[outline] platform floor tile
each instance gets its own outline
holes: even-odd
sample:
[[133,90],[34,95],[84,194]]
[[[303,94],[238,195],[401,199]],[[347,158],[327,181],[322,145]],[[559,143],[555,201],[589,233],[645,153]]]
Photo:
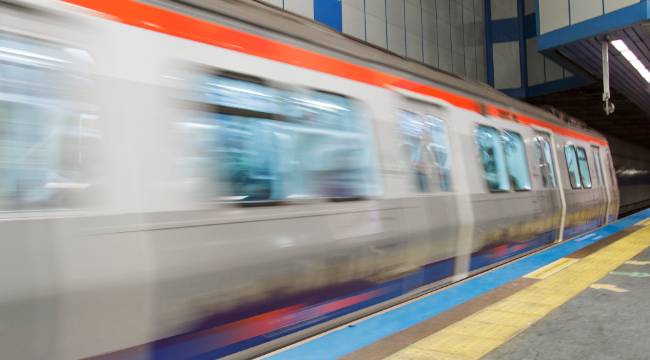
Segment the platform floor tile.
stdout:
[[479,359],[505,343],[560,306],[576,296],[618,267],[650,246],[650,225],[645,223],[639,230],[581,259],[561,260],[537,273],[533,278],[541,278],[538,282],[447,327],[431,335],[388,357],[388,359]]

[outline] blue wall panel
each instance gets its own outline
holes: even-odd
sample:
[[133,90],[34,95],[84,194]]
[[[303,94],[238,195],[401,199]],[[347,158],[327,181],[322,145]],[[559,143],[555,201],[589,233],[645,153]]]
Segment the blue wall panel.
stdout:
[[338,31],[342,31],[342,5],[341,0],[314,0],[314,19],[319,22],[324,24]]

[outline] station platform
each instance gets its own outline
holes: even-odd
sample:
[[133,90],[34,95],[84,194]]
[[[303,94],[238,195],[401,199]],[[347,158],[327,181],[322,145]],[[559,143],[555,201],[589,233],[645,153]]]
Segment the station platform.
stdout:
[[576,238],[555,245],[487,272],[298,343],[265,356],[266,359],[344,359],[348,360],[389,359],[423,359],[446,360],[491,359],[648,359],[650,344],[647,340],[650,314],[647,310],[647,300],[650,296],[650,208]]

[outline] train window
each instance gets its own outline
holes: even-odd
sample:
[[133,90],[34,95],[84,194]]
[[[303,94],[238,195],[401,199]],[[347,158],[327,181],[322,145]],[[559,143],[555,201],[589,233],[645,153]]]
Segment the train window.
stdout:
[[403,110],[400,114],[400,123],[401,131],[405,139],[403,146],[406,150],[409,160],[411,168],[415,177],[416,188],[418,192],[427,192],[431,191],[430,186],[431,181],[429,172],[432,168],[433,160],[433,154],[430,153],[426,144],[431,140],[426,138],[426,132],[423,130],[424,124],[419,114]]
[[583,187],[588,189],[592,187],[590,172],[587,156],[585,149],[581,147],[576,147],[578,158],[578,165]]
[[274,160],[277,156],[278,147],[274,143],[275,139],[273,135],[274,119],[281,117],[281,113],[278,90],[251,79],[238,78],[233,76],[212,77],[205,82],[204,101],[215,106],[213,110],[215,114],[215,139],[212,151],[218,158],[216,171],[213,175],[224,188],[228,188],[223,198],[230,200],[260,201],[271,200],[277,197],[278,191],[279,173]]
[[205,82],[203,100],[212,105],[209,125],[206,129],[214,139],[206,142],[209,149],[205,155],[211,158],[215,168],[212,178],[217,185],[220,200],[254,203],[274,202],[310,198],[344,199],[363,198],[376,194],[376,184],[370,140],[366,122],[356,102],[343,96],[319,91],[296,92],[277,89],[253,78],[228,75],[210,76]]
[[314,127],[339,131],[360,132],[362,129],[362,121],[358,118],[357,107],[353,101],[346,97],[336,94],[320,91],[312,91],[305,94],[291,96],[290,101],[296,107],[291,107],[292,111],[292,120]]
[[286,133],[292,141],[287,140],[287,145],[291,144],[293,153],[291,158],[286,159],[287,172],[293,180],[286,183],[284,192],[289,197],[300,197],[304,195],[337,199],[354,198],[363,198],[376,194],[375,171],[369,125],[356,101],[342,95],[319,91],[310,91],[306,93],[291,96],[291,102],[300,108],[291,119],[298,125],[286,126]]
[[79,54],[83,50],[63,48],[35,40],[0,34],[0,72],[2,79],[0,90],[0,210],[28,210],[73,208],[87,205],[81,196],[90,185],[96,160],[94,156],[100,139],[92,106],[77,97],[81,87],[86,87],[89,81],[78,69],[82,67],[70,53]]
[[422,115],[403,110],[400,114],[400,123],[401,131],[405,139],[404,144],[415,178],[416,185],[419,192],[446,192],[451,191],[451,187],[447,132],[443,121],[432,115]]
[[545,168],[546,165],[544,157],[540,138],[536,138],[535,141],[535,153],[539,168],[540,168],[541,178],[542,176],[543,187],[548,187],[548,179]]
[[550,150],[550,146],[547,140],[542,137],[535,138],[536,155],[538,160],[543,186],[545,188],[555,188],[555,177],[553,165],[552,154]]
[[500,132],[494,128],[481,125],[477,128],[476,135],[476,139],[479,151],[479,156],[483,166],[485,179],[489,189],[492,191],[506,191],[510,190],[510,184],[506,167],[506,162]]
[[271,87],[265,86],[260,79],[241,76],[237,74],[229,74],[211,78],[211,79],[205,83],[204,96],[204,102],[216,105],[220,107],[219,112],[229,114],[242,114],[246,111],[250,117],[266,118],[270,118],[281,113],[281,99],[279,91]]
[[524,142],[520,134],[512,131],[506,131],[502,132],[507,168],[510,180],[514,189],[519,191],[524,190],[530,190],[531,188],[528,167],[528,163],[526,155]]
[[436,166],[439,172],[440,178],[440,185],[441,191],[451,191],[450,167],[450,163],[448,149],[449,149],[448,136],[445,124],[442,120],[432,115],[428,115],[424,117],[431,126],[433,144],[432,142],[433,151],[436,161]]
[[576,153],[574,145],[565,145],[565,156],[570,182],[573,189],[577,189],[582,187],[578,167],[578,162]]
[[592,146],[592,153],[596,170],[595,169],[596,175],[596,182],[598,186],[604,186],[604,181],[602,169],[602,165],[598,147]]

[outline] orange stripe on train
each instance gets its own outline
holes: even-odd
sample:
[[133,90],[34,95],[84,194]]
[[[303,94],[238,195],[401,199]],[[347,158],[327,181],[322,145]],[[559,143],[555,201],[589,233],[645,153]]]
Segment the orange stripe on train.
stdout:
[[[96,11],[123,23],[174,36],[220,47],[243,53],[329,74],[380,87],[393,86],[444,100],[455,106],[482,114],[481,104],[477,101],[464,96],[359,65],[353,64],[339,59],[245,32],[132,0],[62,0],[62,1]],[[519,121],[524,124],[541,126],[559,134],[607,146],[607,141],[575,130],[503,109],[493,105],[488,105],[488,115]]]

